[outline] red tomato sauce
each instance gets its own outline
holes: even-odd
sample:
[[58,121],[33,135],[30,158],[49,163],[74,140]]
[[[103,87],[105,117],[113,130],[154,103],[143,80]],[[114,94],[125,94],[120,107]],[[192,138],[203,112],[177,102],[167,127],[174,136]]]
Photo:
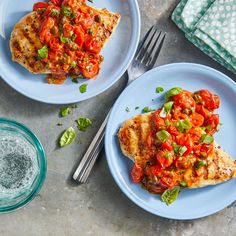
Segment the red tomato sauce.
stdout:
[[102,47],[103,46],[96,36],[97,32],[92,31],[91,27],[96,20],[97,15],[85,4],[85,0],[52,0],[48,2],[39,2],[34,4],[33,10],[42,13],[42,20],[39,35],[41,43],[43,44],[47,51],[47,55],[43,55],[41,58],[42,61],[46,62],[49,68],[53,73],[47,77],[48,83],[57,84],[63,84],[67,75],[68,75],[74,78],[82,77],[92,79],[99,73],[100,65],[104,58],[99,54]]
[[148,150],[143,163],[134,165],[131,174],[133,182],[140,183],[148,190],[153,193],[163,193],[166,189],[170,189],[175,186],[188,187],[194,182],[196,178],[204,176],[208,155],[212,153],[213,149],[213,134],[219,129],[219,115],[214,114],[215,109],[219,108],[220,104],[220,98],[207,90],[202,90],[192,93],[182,89],[179,93],[168,98],[167,103],[161,108],[152,113],[151,123],[154,123],[154,131],[147,135],[146,146]]

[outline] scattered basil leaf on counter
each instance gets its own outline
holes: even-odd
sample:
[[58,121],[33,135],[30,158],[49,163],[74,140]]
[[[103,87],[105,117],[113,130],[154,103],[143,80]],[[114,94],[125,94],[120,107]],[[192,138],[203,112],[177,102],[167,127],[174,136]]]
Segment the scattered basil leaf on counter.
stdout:
[[165,190],[161,196],[162,201],[166,203],[168,205],[172,204],[177,198],[179,194],[180,190],[180,188],[181,187],[178,186],[174,187],[175,188]]
[[60,14],[60,11],[54,8],[53,8],[50,13],[49,16],[56,16]]
[[70,7],[65,7],[67,6],[62,5],[62,11],[64,16],[70,17],[72,15],[72,11],[71,11]]
[[177,87],[170,89],[165,95],[165,99],[167,100],[173,96],[177,95],[178,94],[182,91],[182,89],[178,87]]
[[164,91],[165,90],[161,87],[157,87],[156,89],[156,93],[160,93]]
[[76,136],[75,129],[74,131],[73,127],[71,127],[67,129],[62,135],[59,142],[61,148],[62,147],[63,147],[72,143],[74,140]]
[[199,160],[195,166],[194,165],[195,169],[198,169],[202,167],[207,165],[207,162],[205,160],[201,160],[200,162]]
[[213,136],[209,135],[210,134],[205,134],[201,136],[200,141],[201,142],[205,144],[211,144],[214,140]]
[[159,131],[156,133],[156,137],[162,142],[164,142],[170,137],[170,133],[165,130],[160,130],[162,131]]
[[60,114],[62,117],[69,116],[67,115],[71,114],[71,109],[68,107],[62,107],[60,110]]
[[60,41],[63,43],[69,43],[69,38],[65,37],[62,35],[60,35]]
[[48,49],[47,45],[45,45],[40,49],[38,51],[38,56],[39,58],[44,59],[48,57]]
[[79,126],[77,126],[80,131],[85,131],[88,127],[92,125],[92,121],[88,118],[81,117],[76,120],[76,121],[78,125]]
[[149,112],[154,111],[154,110],[147,106],[143,108],[143,112],[145,113]]
[[87,88],[88,84],[82,84],[79,88],[79,89],[81,93],[85,93],[87,90]]
[[186,131],[187,131],[192,128],[192,125],[190,121],[186,119],[184,120],[179,120],[176,124],[176,126],[179,132],[184,133]]

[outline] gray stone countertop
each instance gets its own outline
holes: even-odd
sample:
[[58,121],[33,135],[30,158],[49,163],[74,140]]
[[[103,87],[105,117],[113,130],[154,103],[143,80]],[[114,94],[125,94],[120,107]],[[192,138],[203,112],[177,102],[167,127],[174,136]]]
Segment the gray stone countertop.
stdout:
[[[31,100],[16,92],[3,81],[0,81],[0,115],[6,117],[18,120],[32,129],[42,142],[48,158],[48,171],[45,183],[39,195],[28,205],[22,209],[9,214],[0,215],[0,236],[38,236],[51,235],[61,236],[94,235],[154,235],[163,236],[174,235],[178,236],[203,235],[236,235],[236,224],[234,218],[236,214],[235,203],[215,215],[192,221],[179,221],[164,219],[146,212],[134,204],[123,194],[114,181],[109,171],[105,158],[104,152],[102,152],[87,183],[80,186],[72,184],[70,180],[71,171],[75,163],[81,158],[113,102],[124,86],[125,77],[122,77],[116,84],[105,92],[94,98],[79,103],[77,108],[72,115],[63,119],[59,118],[59,110],[61,106],[44,104]],[[192,62],[199,63],[213,67],[226,74],[233,79],[233,75],[199,50],[185,39],[184,35],[170,20],[171,13],[178,2],[174,0],[138,0],[141,12],[142,26],[142,36],[150,26],[157,22],[159,29],[167,32],[167,39],[158,61],[157,65],[176,62]],[[94,120],[94,125],[89,130],[78,137],[77,144],[61,149],[57,148],[56,141],[63,130],[71,125],[74,119],[79,116],[85,116]],[[62,128],[57,126],[57,122],[63,122]]]

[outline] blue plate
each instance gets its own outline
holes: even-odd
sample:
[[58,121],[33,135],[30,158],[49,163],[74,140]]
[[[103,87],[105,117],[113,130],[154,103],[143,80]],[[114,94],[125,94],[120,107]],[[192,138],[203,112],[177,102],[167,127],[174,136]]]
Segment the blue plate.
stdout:
[[[220,120],[223,124],[220,130],[215,136],[216,141],[233,157],[236,158],[235,138],[236,130],[235,120],[236,110],[236,85],[229,77],[211,68],[202,65],[186,63],[178,63],[161,66],[146,73],[139,78],[126,88],[116,102],[110,115],[106,130],[105,143],[106,156],[110,170],[116,182],[124,193],[136,204],[146,210],[154,214],[171,219],[179,219],[183,220],[199,218],[212,214],[224,208],[236,200],[236,178],[225,183],[213,186],[190,190],[190,189],[183,190],[176,201],[172,205],[168,206],[160,200],[160,196],[149,193],[138,185],[133,183],[130,178],[130,174],[133,163],[122,154],[116,136],[119,128],[124,121],[136,115],[140,114],[143,107],[148,106],[155,109],[159,108],[164,101],[163,94],[156,94],[154,89],[158,86],[164,87],[165,91],[177,86],[192,91],[203,89],[208,89],[220,96],[221,104],[218,112],[220,116]],[[135,110],[137,106],[141,108]],[[126,111],[128,106],[129,112]]]
[[[118,12],[121,14],[121,21],[112,37],[101,52],[105,59],[102,65],[101,70],[97,78],[93,80],[80,80],[78,84],[73,83],[68,79],[64,85],[50,85],[45,82],[45,75],[34,75],[30,73],[20,65],[12,61],[9,46],[9,42],[10,34],[14,26],[23,16],[31,11],[34,3],[39,1],[35,0],[0,0],[0,76],[13,88],[26,96],[39,101],[56,104],[62,104],[78,102],[95,96],[104,91],[117,81],[126,70],[132,59],[136,50],[138,44],[140,31],[140,15],[138,5],[136,0],[117,0],[113,1],[109,0],[95,0],[93,4],[89,4],[95,7],[102,8],[106,7],[109,11]],[[79,86],[83,83],[88,83],[88,88],[86,93],[81,94],[79,91]]]

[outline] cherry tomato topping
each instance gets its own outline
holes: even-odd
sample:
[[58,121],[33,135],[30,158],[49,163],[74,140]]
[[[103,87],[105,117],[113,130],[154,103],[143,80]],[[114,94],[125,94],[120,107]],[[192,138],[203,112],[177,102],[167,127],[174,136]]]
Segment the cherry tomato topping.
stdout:
[[132,169],[131,173],[131,177],[133,181],[133,182],[138,183],[140,183],[142,179],[143,175],[143,171],[141,167],[135,164]]
[[43,9],[48,7],[50,5],[48,3],[44,2],[38,2],[34,4],[33,7],[33,11],[37,11],[39,9]]
[[195,127],[202,126],[204,122],[204,118],[201,114],[195,113],[193,113],[190,118],[190,120],[193,126]]

